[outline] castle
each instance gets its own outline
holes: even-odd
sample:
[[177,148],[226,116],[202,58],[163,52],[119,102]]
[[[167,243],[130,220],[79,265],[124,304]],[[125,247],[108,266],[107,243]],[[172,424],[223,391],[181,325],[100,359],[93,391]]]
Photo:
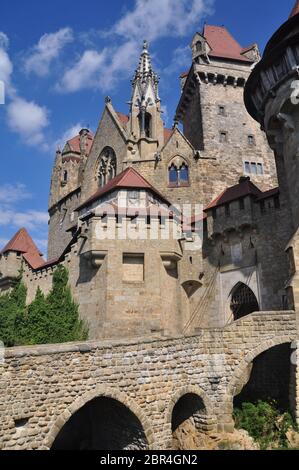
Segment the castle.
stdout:
[[[289,403],[295,418],[299,420],[297,368],[289,365],[290,343],[298,338],[299,283],[298,278],[299,249],[298,226],[299,214],[298,191],[298,101],[294,82],[298,77],[299,53],[299,5],[297,1],[290,18],[271,39],[261,60],[257,44],[242,48],[225,27],[206,25],[201,33],[196,33],[191,43],[192,61],[189,71],[181,75],[182,91],[172,130],[165,128],[159,93],[159,79],[152,66],[148,43],[144,42],[138,66],[133,78],[129,114],[125,115],[115,110],[111,98],[106,97],[104,110],[95,136],[89,129],[83,129],[56,154],[52,175],[49,202],[49,232],[48,261],[44,260],[26,230],[22,228],[0,253],[0,292],[6,292],[23,266],[23,278],[28,290],[28,303],[34,298],[37,287],[49,293],[53,270],[61,263],[69,269],[72,292],[79,305],[81,317],[88,323],[91,341],[142,341],[169,341],[169,357],[173,354],[170,338],[188,338],[196,338],[203,348],[205,359],[200,367],[207,372],[203,380],[208,383],[205,393],[212,396],[211,413],[198,420],[206,431],[215,428],[215,413],[219,429],[232,429],[231,408],[233,399],[245,387],[247,395],[272,392]],[[214,354],[226,356],[228,349],[233,351],[226,369],[222,361],[214,363]],[[248,358],[230,386],[230,376],[246,353]],[[164,428],[159,420],[160,446],[169,445],[169,440],[162,438]],[[255,342],[261,334],[264,342],[261,349]],[[254,359],[261,353],[266,353],[258,364]],[[55,431],[45,447],[53,445]],[[70,439],[62,433],[60,445]],[[270,368],[276,369],[277,375],[269,377]],[[224,382],[217,392],[223,374]]]

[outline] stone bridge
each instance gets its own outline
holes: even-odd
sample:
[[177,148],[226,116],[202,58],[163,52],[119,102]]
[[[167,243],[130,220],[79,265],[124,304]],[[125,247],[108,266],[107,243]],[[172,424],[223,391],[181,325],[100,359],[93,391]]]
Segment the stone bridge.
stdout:
[[[295,312],[258,312],[250,315],[222,329],[202,330],[196,336],[171,338],[141,339],[118,342],[88,342],[6,349],[4,363],[0,365],[0,448],[5,449],[36,449],[83,448],[169,449],[172,445],[172,432],[185,419],[193,415],[196,423],[203,431],[231,431],[233,427],[232,412],[234,396],[240,392],[252,373],[251,365],[259,357],[281,345],[293,343],[297,340],[297,321]],[[298,421],[299,415],[299,374],[293,365],[290,383],[290,406]],[[267,363],[267,370],[274,368],[273,364]],[[288,364],[283,366],[282,372],[288,368]]]

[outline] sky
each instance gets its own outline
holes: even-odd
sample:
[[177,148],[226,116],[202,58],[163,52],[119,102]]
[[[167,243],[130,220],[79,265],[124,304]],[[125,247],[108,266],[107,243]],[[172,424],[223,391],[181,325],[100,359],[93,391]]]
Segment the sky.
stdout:
[[237,0],[86,0],[82,3],[76,0],[2,0],[0,7],[0,78],[5,84],[5,104],[0,105],[0,250],[19,228],[25,226],[35,240],[42,252],[46,253],[48,220],[47,207],[51,172],[56,149],[63,146],[66,140],[77,134],[82,127],[89,127],[92,131],[96,130],[103,110],[105,97],[110,96],[116,110],[127,114],[131,91],[130,81],[136,68],[144,39],[149,40],[154,69],[160,74],[160,90],[166,126],[171,127],[180,92],[179,75],[191,66],[191,53],[189,45],[195,32],[201,31],[204,23],[226,26],[243,47],[257,42],[262,50],[273,33],[289,16],[294,0],[253,0],[245,2]]

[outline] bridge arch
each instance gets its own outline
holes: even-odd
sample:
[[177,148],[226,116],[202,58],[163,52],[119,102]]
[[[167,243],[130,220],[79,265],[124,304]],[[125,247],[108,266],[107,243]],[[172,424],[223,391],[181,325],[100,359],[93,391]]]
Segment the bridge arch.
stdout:
[[182,398],[186,395],[196,395],[202,399],[205,408],[207,412],[207,414],[211,414],[213,409],[211,400],[207,394],[202,388],[198,386],[187,385],[182,387],[176,391],[176,393],[172,396],[165,413],[165,420],[166,424],[171,426],[173,413],[174,408],[181,398]]
[[242,379],[252,361],[260,355],[276,346],[279,346],[287,343],[291,343],[296,340],[296,336],[288,334],[290,335],[283,335],[271,338],[261,343],[252,350],[248,352],[235,370],[231,381],[228,386],[228,391],[229,395],[233,397],[237,390],[238,385]]
[[94,389],[86,393],[78,398],[68,407],[64,411],[61,415],[57,417],[51,428],[49,433],[44,442],[44,448],[51,449],[56,439],[63,428],[75,414],[81,410],[87,405],[100,398],[106,399],[110,399],[127,409],[129,413],[135,417],[139,422],[142,430],[147,441],[148,447],[150,449],[154,449],[155,445],[154,440],[154,435],[151,424],[142,409],[131,399],[124,393],[121,392],[117,389],[103,386],[99,386]]

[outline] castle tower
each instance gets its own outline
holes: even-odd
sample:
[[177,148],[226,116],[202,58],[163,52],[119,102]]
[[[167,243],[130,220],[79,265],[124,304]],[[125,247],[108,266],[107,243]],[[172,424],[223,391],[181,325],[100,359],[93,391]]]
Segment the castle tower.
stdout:
[[88,129],[82,129],[78,135],[68,141],[62,151],[58,150],[56,156],[52,172],[49,202],[49,232],[48,259],[58,258],[71,239],[73,231],[69,231],[76,221],[74,210],[79,199],[82,180],[86,163],[93,141],[93,136]]
[[138,141],[140,159],[146,159],[151,154],[161,148],[164,143],[164,130],[163,121],[161,117],[161,101],[159,95],[158,87],[159,79],[157,75],[153,70],[150,55],[148,51],[148,43],[144,40],[142,53],[140,57],[139,64],[132,81],[132,98],[130,104],[130,118],[129,125],[130,137],[134,142]]
[[245,108],[243,98],[244,86],[253,68],[260,58],[259,50],[256,44],[244,48],[236,41],[225,27],[205,25],[202,33],[196,32],[191,44],[192,56],[192,65],[189,72],[182,74],[182,95],[177,109],[176,120],[183,124],[184,134],[205,161],[207,166],[213,171],[213,179],[215,187],[215,194],[221,190],[221,181],[225,182],[225,186],[236,184],[241,176],[250,176],[252,181],[264,191],[277,185],[274,158],[264,135],[257,124],[248,114]]

